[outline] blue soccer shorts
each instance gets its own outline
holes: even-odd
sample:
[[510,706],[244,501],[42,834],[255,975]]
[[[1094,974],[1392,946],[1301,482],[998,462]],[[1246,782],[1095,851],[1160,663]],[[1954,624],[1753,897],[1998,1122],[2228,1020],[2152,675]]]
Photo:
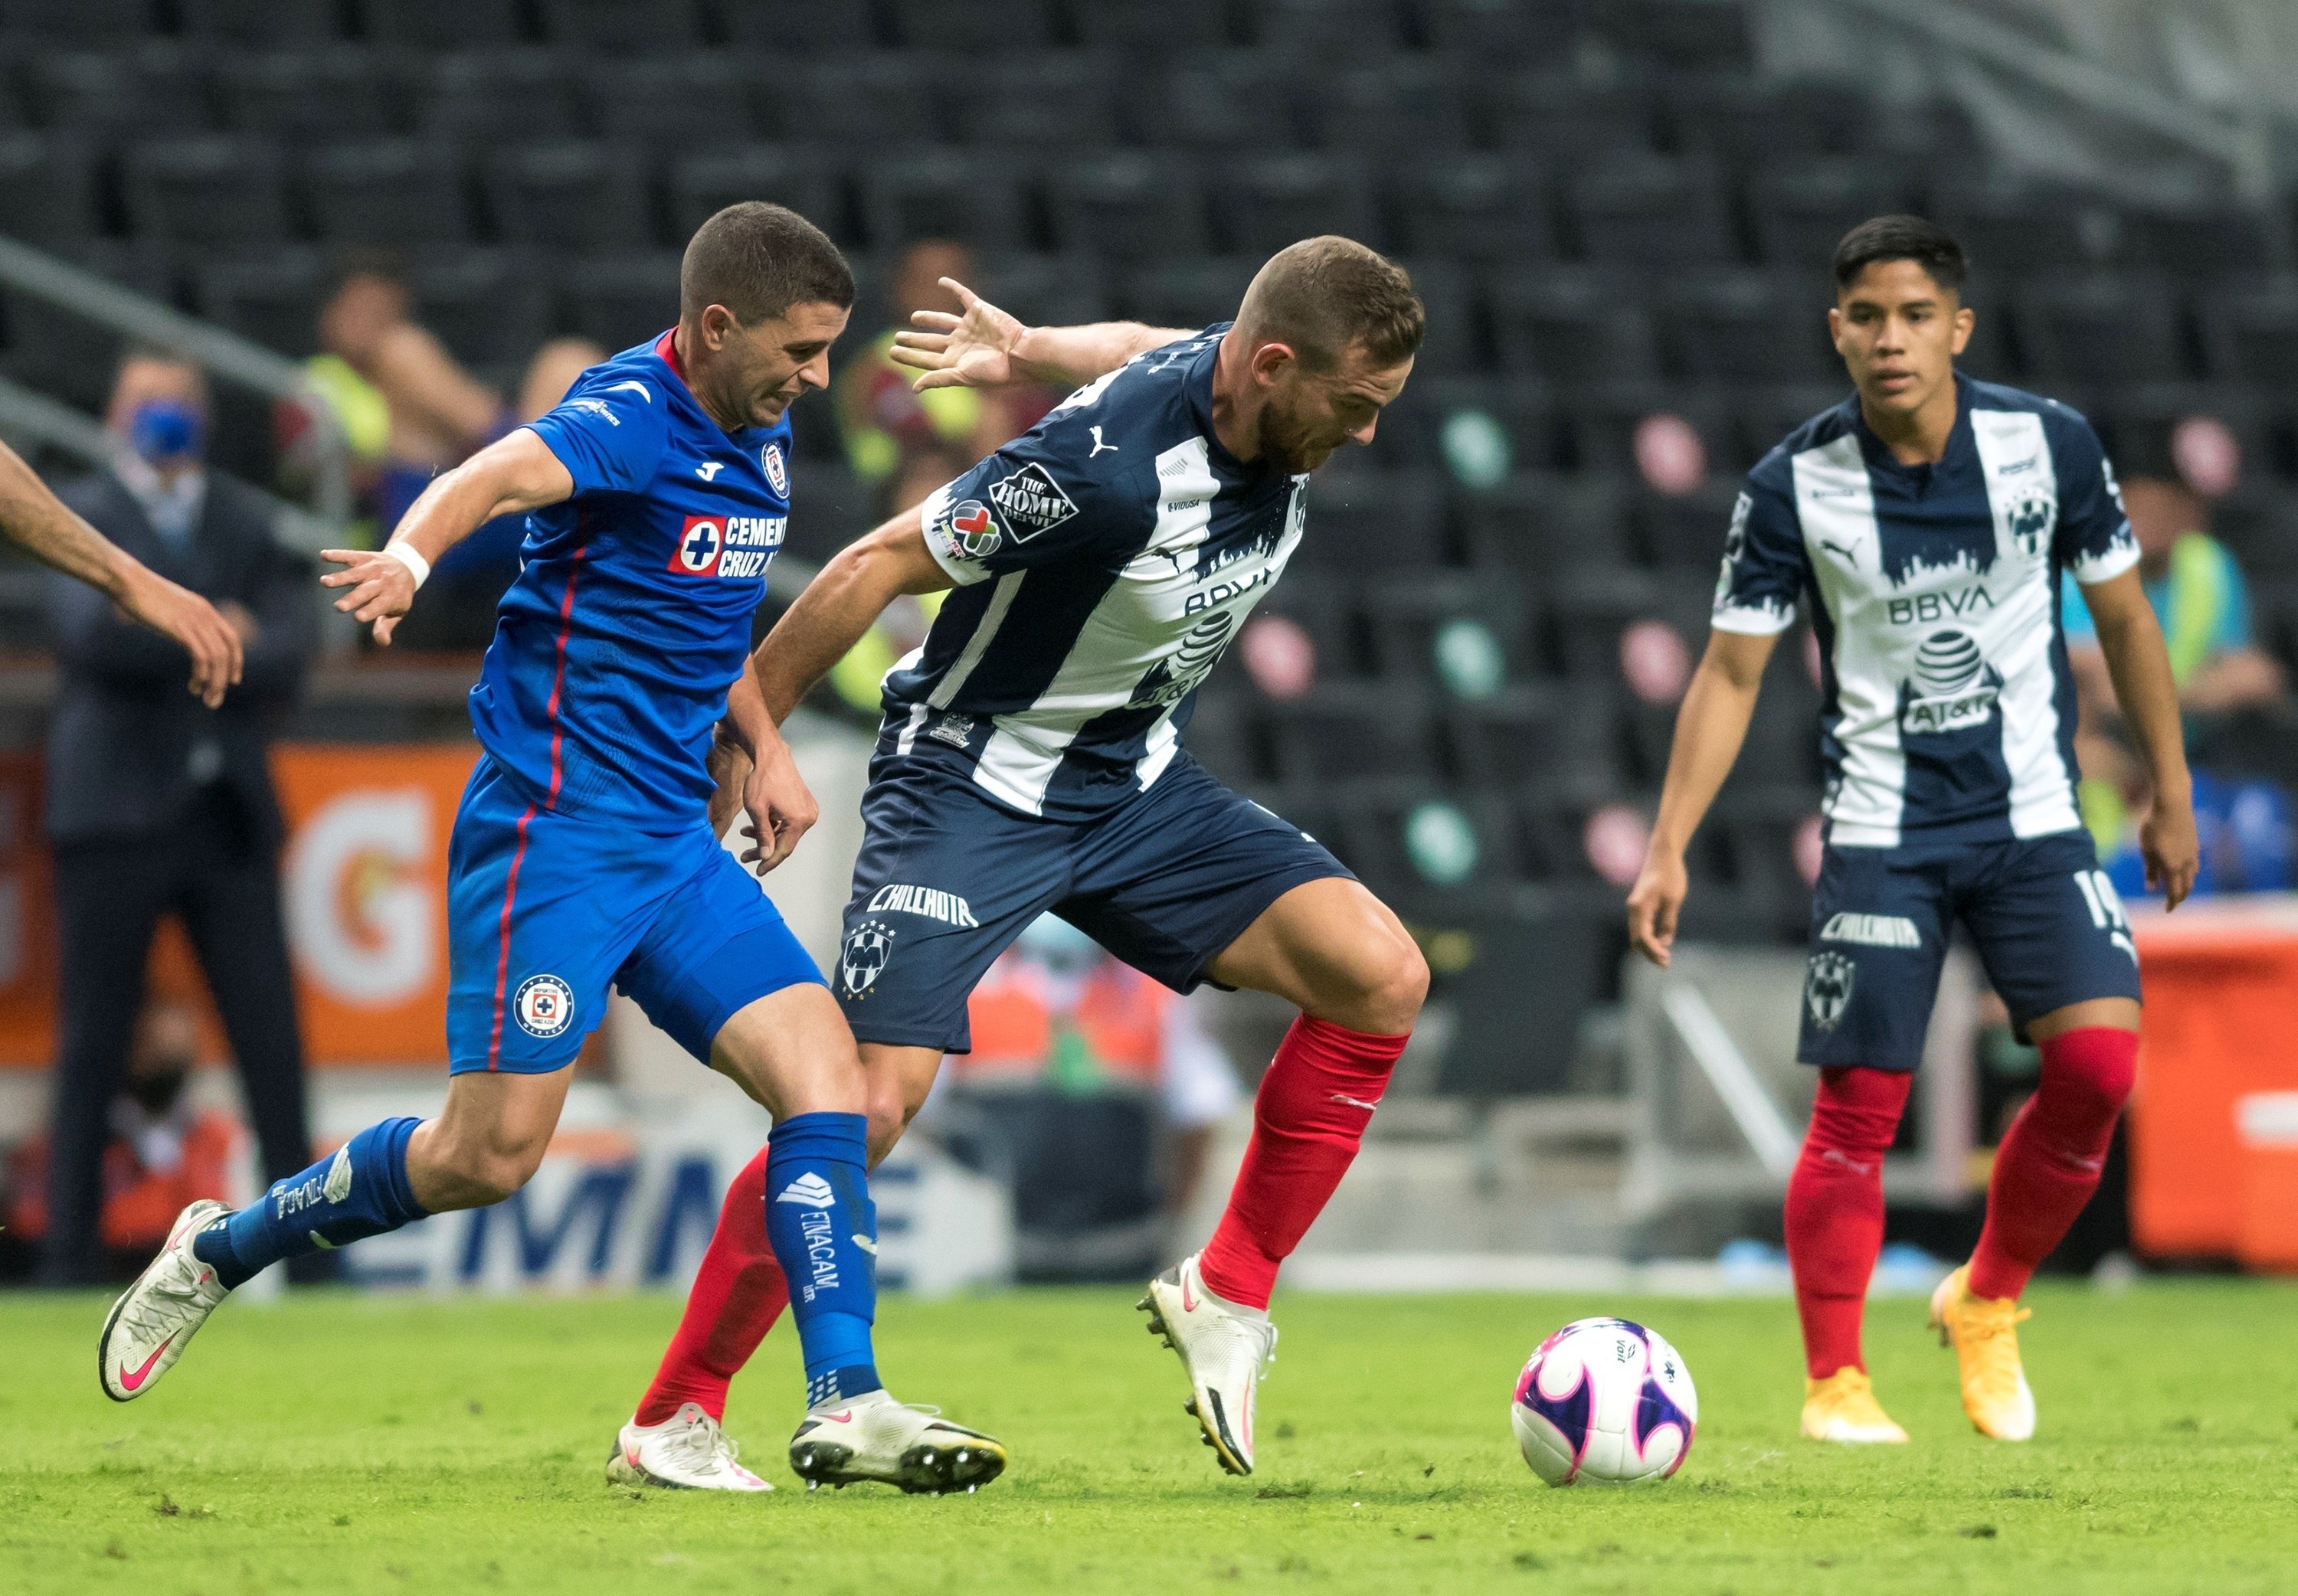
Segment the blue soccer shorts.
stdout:
[[1918,1066],[1952,926],[1959,921],[1971,938],[1988,978],[2019,1027],[2072,1003],[2107,997],[2140,998],[2139,972],[2130,928],[2087,832],[2077,831],[2029,839],[1971,843],[1825,849],[1814,897],[1811,952],[1806,975],[1798,1058],[1806,1063],[1910,1071]]
[[858,1041],[970,1052],[967,1000],[988,966],[1040,914],[1051,909],[1129,965],[1184,993],[1204,981],[1206,967],[1285,891],[1310,881],[1351,874],[1324,847],[1269,810],[1223,787],[1183,752],[1144,793],[1089,821],[1057,821],[1023,815],[990,798],[959,772],[922,761],[881,761],[862,804],[866,834],[857,860],[833,988]]
[[451,841],[449,897],[451,971],[447,1025],[451,1071],[548,1072],[568,1065],[604,1015],[610,984],[636,1001],[654,1022],[706,1064],[716,1033],[729,1017],[760,996],[822,976],[756,881],[702,825],[667,836],[556,814],[531,802],[491,758],[482,757],[464,793]]

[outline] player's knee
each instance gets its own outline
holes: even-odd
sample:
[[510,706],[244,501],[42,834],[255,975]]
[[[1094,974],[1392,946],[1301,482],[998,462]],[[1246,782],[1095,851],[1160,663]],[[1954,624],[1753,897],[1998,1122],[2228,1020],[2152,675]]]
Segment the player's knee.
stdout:
[[1427,963],[1417,945],[1406,935],[1385,938],[1368,952],[1356,971],[1355,1021],[1352,1028],[1376,1035],[1398,1035],[1413,1029],[1426,996],[1430,977]]
[[870,1162],[872,1167],[883,1160],[899,1141],[917,1110],[905,1101],[897,1086],[885,1086],[872,1082],[866,1105],[867,1132]]
[[457,1206],[479,1207],[500,1202],[521,1189],[534,1174],[549,1145],[548,1134],[526,1139],[509,1135],[467,1134],[448,1136],[432,1146],[432,1161],[442,1184],[460,1200]]

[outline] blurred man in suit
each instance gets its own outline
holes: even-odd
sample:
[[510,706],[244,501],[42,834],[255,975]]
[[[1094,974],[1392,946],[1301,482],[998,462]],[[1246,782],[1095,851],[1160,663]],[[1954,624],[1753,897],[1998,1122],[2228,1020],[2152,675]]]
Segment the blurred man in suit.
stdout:
[[102,591],[61,582],[53,604],[62,682],[48,748],[46,828],[54,848],[62,948],[61,1044],[54,1100],[45,1280],[80,1284],[100,1273],[101,1170],[112,1104],[122,1089],[149,948],[161,914],[177,913],[201,962],[237,1062],[267,1181],[296,1171],[310,1158],[302,1055],[285,937],[276,857],[283,830],[267,766],[267,740],[296,692],[315,641],[308,572],[275,545],[269,507],[243,485],[202,468],[209,398],[198,370],[169,356],[134,352],[120,366],[106,421],[120,444],[112,466],[59,495],[89,525],[145,566],[211,601],[244,649],[244,675],[211,704],[180,691],[187,658],[178,643],[132,624]]

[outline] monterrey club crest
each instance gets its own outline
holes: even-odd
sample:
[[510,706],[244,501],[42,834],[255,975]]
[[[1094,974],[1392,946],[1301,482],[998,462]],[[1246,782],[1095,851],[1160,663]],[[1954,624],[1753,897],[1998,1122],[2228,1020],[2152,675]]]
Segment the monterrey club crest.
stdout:
[[840,952],[839,974],[847,996],[859,997],[873,985],[889,958],[894,930],[877,921],[865,921],[854,927],[845,938]]
[[760,459],[763,470],[776,494],[787,497],[789,489],[787,467],[780,444],[776,442],[770,442],[763,447]]
[[1852,958],[1836,952],[1825,951],[1814,954],[1809,961],[1805,989],[1806,1002],[1813,1023],[1822,1031],[1831,1031],[1839,1021],[1853,994],[1857,967]]
[[551,974],[539,974],[524,980],[516,990],[513,1008],[519,1026],[533,1037],[547,1038],[560,1034],[571,1024],[574,1015],[571,989],[564,980]]

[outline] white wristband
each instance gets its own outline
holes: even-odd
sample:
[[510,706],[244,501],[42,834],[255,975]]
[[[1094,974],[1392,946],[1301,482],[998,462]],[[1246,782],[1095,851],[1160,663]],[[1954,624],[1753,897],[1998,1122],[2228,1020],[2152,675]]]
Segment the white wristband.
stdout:
[[410,575],[418,591],[431,573],[431,563],[409,545],[402,542],[390,542],[379,551],[384,557],[392,558],[401,564]]

